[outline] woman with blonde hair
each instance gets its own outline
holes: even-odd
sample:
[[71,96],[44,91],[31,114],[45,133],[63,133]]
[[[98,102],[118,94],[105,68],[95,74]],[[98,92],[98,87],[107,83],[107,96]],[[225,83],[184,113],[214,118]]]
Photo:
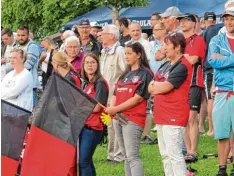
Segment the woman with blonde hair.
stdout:
[[30,111],[32,111],[33,107],[33,79],[32,75],[28,70],[24,68],[25,57],[24,52],[22,49],[13,49],[10,53],[10,62],[13,69],[12,71],[11,71],[3,78],[1,86],[1,99],[2,99]]
[[70,81],[75,84],[79,89],[81,85],[81,82],[80,75],[76,72],[74,68],[68,60],[67,55],[63,52],[58,52],[54,54],[52,58],[52,64],[55,72],[59,73],[60,75],[69,81]]

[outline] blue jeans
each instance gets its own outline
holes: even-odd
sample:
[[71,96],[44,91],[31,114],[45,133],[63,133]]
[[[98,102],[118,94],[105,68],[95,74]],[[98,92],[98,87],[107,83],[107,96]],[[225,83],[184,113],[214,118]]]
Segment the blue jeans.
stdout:
[[94,153],[97,146],[100,142],[103,132],[103,131],[88,129],[84,127],[81,132],[79,138],[79,168],[80,176],[96,176],[96,171],[93,163],[93,159],[92,158]]
[[33,109],[36,105],[37,103],[37,88],[33,88]]

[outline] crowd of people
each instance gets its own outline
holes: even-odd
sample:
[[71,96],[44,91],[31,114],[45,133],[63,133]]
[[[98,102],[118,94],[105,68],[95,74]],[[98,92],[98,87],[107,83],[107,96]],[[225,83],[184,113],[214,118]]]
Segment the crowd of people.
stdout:
[[[71,29],[62,29],[61,34],[62,45],[58,48],[51,37],[45,37],[39,46],[30,36],[29,27],[20,25],[15,34],[8,28],[2,29],[1,34],[2,41],[1,64],[1,99],[19,106],[32,112],[38,101],[37,93],[40,86],[38,75],[38,68],[42,69],[42,88],[45,89],[52,73],[57,72],[104,106],[97,104],[88,119],[79,137],[79,155],[78,160],[80,176],[96,176],[93,155],[97,146],[100,142],[105,127],[100,118],[103,112],[110,115],[113,119],[111,124],[107,126],[108,134],[107,162],[118,163],[124,161],[125,176],[144,176],[144,171],[140,156],[140,143],[155,144],[157,142],[164,167],[165,176],[188,176],[193,174],[186,168],[186,163],[198,161],[197,149],[200,134],[211,136],[218,140],[218,151],[219,168],[217,176],[227,176],[227,162],[233,162],[234,98],[234,1],[230,0],[225,5],[222,17],[223,23],[217,23],[215,12],[205,12],[203,21],[195,14],[188,13],[182,14],[177,7],[170,7],[163,13],[152,13],[150,21],[153,35],[147,36],[142,32],[140,24],[121,16],[115,23],[100,27],[97,23],[84,19]],[[155,126],[153,130],[157,132],[157,139],[153,140],[151,136],[152,119],[154,119]],[[209,128],[206,133],[204,126],[206,115],[208,120]],[[230,175],[234,176],[234,163]],[[125,118],[126,123],[119,119]]]

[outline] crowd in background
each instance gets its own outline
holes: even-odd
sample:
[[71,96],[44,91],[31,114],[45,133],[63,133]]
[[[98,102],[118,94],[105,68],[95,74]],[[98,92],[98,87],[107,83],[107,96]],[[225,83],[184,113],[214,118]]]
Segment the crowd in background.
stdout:
[[[104,126],[100,119],[101,113],[104,112],[112,116],[113,120],[108,127],[108,139],[107,162],[118,163],[125,161],[125,175],[130,176],[144,176],[144,171],[140,156],[140,143],[158,144],[164,167],[165,176],[178,176],[193,175],[186,169],[186,163],[198,161],[197,153],[199,134],[211,136],[218,140],[218,153],[219,165],[218,176],[227,176],[226,164],[233,161],[233,144],[232,133],[234,126],[234,1],[228,1],[225,5],[222,17],[224,23],[217,23],[217,18],[215,12],[205,12],[203,21],[195,14],[188,13],[182,14],[177,7],[170,7],[163,13],[155,13],[151,15],[150,23],[153,31],[150,36],[143,32],[139,23],[131,21],[123,16],[114,23],[101,27],[95,22],[91,22],[87,19],[83,19],[71,29],[64,29],[60,30],[62,44],[58,47],[50,36],[45,37],[40,44],[36,43],[27,26],[20,26],[15,33],[4,27],[1,32],[2,43],[1,54],[1,99],[8,101],[30,111],[38,104],[38,89],[45,89],[52,73],[57,72],[107,108],[97,105],[88,119],[80,135],[79,145],[79,164],[81,176],[94,176],[96,173],[92,157],[103,134]],[[157,139],[152,139],[150,131],[157,131]],[[207,117],[209,126],[206,133],[204,124]],[[121,114],[128,124],[125,124],[119,120]],[[151,129],[153,118],[156,126]],[[234,176],[234,165],[230,175]],[[41,71],[41,81],[38,75]]]

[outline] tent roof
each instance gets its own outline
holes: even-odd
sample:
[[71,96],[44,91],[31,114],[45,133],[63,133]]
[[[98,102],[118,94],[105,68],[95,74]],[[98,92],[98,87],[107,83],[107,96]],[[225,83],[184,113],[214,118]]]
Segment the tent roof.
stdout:
[[[167,8],[171,6],[175,6],[179,8],[182,13],[187,13],[185,12],[194,13],[201,17],[203,16],[205,12],[210,12],[212,11],[216,13],[216,15],[220,15],[223,13],[226,0],[171,0],[148,0],[149,4],[148,6],[144,7],[131,7],[122,9],[119,13],[119,16],[123,16],[128,18],[134,21],[138,21],[141,25],[143,29],[145,29],[150,28],[149,24],[150,17],[152,13],[158,12],[163,13]],[[78,24],[80,20],[84,18],[88,18],[91,21],[95,21],[102,26],[106,24],[110,24],[112,21],[112,12],[110,8],[105,6],[106,7],[101,7],[94,9],[94,10],[87,13],[72,20],[64,25],[64,26],[68,27],[72,27],[74,25]]]

